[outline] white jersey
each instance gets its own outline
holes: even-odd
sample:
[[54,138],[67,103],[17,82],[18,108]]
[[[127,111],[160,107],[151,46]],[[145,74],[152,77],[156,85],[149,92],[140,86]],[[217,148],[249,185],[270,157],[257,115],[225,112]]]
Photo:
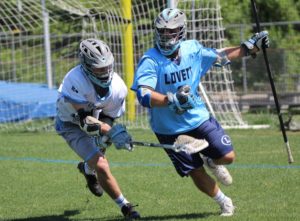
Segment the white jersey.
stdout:
[[117,118],[123,115],[125,111],[125,99],[127,95],[127,88],[124,82],[118,74],[114,72],[111,84],[109,88],[109,92],[104,97],[100,97],[95,90],[93,85],[87,76],[86,76],[80,64],[69,71],[64,78],[58,90],[59,94],[57,102],[57,115],[61,121],[65,121],[72,122],[78,124],[74,118],[74,115],[77,111],[73,108],[72,104],[79,104],[84,106],[84,110],[93,112],[93,117],[97,117],[101,111],[103,114],[112,118]]

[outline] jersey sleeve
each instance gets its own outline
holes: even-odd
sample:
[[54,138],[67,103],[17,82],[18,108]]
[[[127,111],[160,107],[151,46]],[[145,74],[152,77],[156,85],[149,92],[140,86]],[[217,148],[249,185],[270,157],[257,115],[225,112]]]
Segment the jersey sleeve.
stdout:
[[157,64],[154,60],[147,56],[143,56],[140,62],[139,63],[135,73],[133,85],[132,84],[131,90],[137,91],[136,90],[141,86],[147,86],[152,88],[155,89],[157,82]]
[[203,48],[203,54],[202,52],[203,57],[202,66],[205,71],[205,73],[209,70],[216,61],[218,55],[217,54],[216,50],[211,48]]
[[197,48],[198,48],[197,54],[199,57],[200,62],[201,60],[200,66],[201,64],[201,75],[200,77],[204,76],[207,72],[212,66],[215,62],[217,58],[217,54],[216,50],[212,48],[208,48],[204,47],[198,42],[196,41]]

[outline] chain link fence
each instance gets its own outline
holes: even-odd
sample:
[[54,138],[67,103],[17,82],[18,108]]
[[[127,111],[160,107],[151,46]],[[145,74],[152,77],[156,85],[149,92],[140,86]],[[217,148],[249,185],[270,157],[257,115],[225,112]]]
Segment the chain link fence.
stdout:
[[[283,22],[263,23],[261,24],[263,28],[270,31],[270,46],[267,50],[270,66],[275,83],[280,105],[282,110],[300,109],[300,45],[295,43],[292,47],[288,48],[276,43],[279,42],[278,35],[272,36],[272,30],[279,26],[286,30],[289,27],[294,27],[295,31],[299,27],[300,21],[293,21],[289,22]],[[239,105],[241,110],[245,112],[254,109],[275,109],[275,105],[264,59],[262,53],[259,53],[255,59],[248,57],[237,61],[233,61],[231,66],[237,94],[239,97]],[[253,26],[239,24],[237,25],[232,24],[226,27],[226,31],[233,31],[240,34],[240,42],[244,41],[248,37],[249,30],[253,30]],[[299,31],[294,33],[299,34]]]

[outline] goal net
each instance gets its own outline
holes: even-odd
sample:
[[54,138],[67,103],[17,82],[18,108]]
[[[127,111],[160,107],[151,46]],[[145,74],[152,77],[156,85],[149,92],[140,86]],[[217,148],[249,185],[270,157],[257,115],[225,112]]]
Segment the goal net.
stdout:
[[[43,6],[42,1],[30,0],[9,0],[0,2],[0,71],[0,130],[6,130],[19,128],[30,130],[53,129],[53,121],[55,117],[55,103],[58,87],[65,74],[74,66],[78,64],[77,52],[80,41],[85,38],[94,37],[104,40],[109,44],[115,57],[115,71],[125,79],[130,89],[134,69],[140,58],[146,50],[154,45],[153,38],[153,22],[159,12],[168,6],[168,0],[132,0],[130,9],[131,19],[126,16],[126,8],[129,1],[109,0],[45,0]],[[199,87],[209,110],[220,122],[223,126],[238,127],[247,126],[242,119],[237,103],[237,98],[234,90],[230,67],[212,68]],[[205,46],[219,48],[224,46],[224,29],[222,25],[221,8],[219,0],[182,0],[175,3],[177,7],[185,11],[188,19],[187,38],[196,38]],[[127,104],[127,114],[119,120],[130,127],[148,128],[147,110],[139,105],[136,99],[128,99]],[[127,42],[129,38],[124,37],[132,27],[132,49],[128,48]],[[133,64],[132,69],[126,67],[129,56],[132,56]],[[129,92],[131,97],[133,92]]]
[[[238,105],[238,99],[234,87],[234,82],[231,75],[232,73],[229,65],[221,68],[217,67],[210,68],[210,70],[202,80],[199,88],[203,98],[206,102],[207,107],[213,116],[215,116],[224,127],[238,128],[243,127],[247,127],[247,124],[243,120]],[[219,0],[204,0],[200,1],[190,0],[184,0],[180,1],[177,1],[177,7],[183,9],[187,16],[188,21],[187,36],[188,39],[196,39],[206,47],[215,48],[223,48],[225,45],[224,28],[222,24],[221,7]]]

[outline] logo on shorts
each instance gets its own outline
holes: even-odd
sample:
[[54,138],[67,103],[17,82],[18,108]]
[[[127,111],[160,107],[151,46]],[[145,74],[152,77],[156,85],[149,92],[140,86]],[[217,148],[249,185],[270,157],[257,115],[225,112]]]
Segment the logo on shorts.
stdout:
[[225,145],[231,145],[231,140],[229,136],[227,135],[223,135],[221,139],[222,144]]

